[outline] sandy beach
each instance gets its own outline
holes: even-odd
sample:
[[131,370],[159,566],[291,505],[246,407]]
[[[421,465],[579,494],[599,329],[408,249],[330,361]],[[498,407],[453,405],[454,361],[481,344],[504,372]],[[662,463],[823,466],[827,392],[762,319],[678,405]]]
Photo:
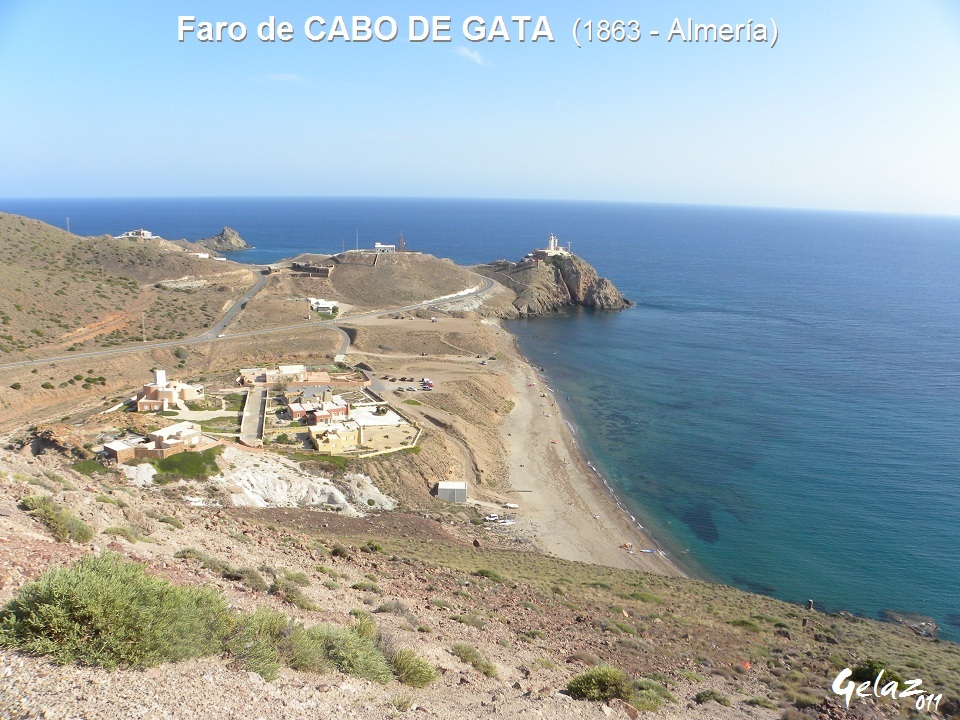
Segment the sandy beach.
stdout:
[[[519,532],[528,536],[541,551],[566,559],[677,576],[685,574],[660,553],[651,536],[639,528],[621,508],[580,452],[552,394],[533,367],[518,354],[518,362],[506,374],[514,392],[515,406],[502,427],[504,443],[507,453],[511,490],[504,495],[504,502],[514,502],[521,506],[517,516]],[[633,554],[622,546],[632,544]]]

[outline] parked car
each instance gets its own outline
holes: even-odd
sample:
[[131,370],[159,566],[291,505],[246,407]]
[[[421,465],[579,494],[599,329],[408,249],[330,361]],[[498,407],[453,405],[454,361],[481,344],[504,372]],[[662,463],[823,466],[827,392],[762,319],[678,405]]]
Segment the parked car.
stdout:
[[499,521],[499,515],[497,514],[487,514],[483,519],[487,522],[495,522]]

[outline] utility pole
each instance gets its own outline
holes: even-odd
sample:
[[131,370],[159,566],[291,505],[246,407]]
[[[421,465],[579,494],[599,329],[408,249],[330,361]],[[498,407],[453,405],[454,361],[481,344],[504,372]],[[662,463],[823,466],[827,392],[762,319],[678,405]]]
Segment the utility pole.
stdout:
[[142,311],[141,315],[142,337],[142,341],[146,344],[145,321],[145,311]]
[[70,220],[68,215],[66,218],[66,230],[68,233],[69,235],[70,231]]

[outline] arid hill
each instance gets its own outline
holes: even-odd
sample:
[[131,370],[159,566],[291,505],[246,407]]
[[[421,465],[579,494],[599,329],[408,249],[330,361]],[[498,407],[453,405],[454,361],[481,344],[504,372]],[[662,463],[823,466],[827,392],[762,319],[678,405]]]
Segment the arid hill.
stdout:
[[0,296],[0,361],[17,360],[29,353],[92,349],[148,340],[179,338],[206,328],[238,293],[253,282],[253,273],[233,263],[201,259],[168,241],[76,236],[36,220],[0,213],[0,284],[5,290]]

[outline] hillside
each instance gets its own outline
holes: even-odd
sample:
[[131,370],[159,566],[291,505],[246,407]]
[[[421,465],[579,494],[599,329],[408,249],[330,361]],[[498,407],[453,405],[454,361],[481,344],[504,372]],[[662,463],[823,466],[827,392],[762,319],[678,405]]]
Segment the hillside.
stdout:
[[5,290],[0,297],[0,362],[19,359],[24,356],[122,345],[144,340],[177,339],[206,329],[231,301],[254,280],[250,272],[235,264],[201,259],[168,242],[160,240],[139,241],[108,237],[79,237],[36,220],[0,213],[0,284]]
[[[394,646],[410,648],[439,670],[439,677],[423,689],[353,677],[328,669],[320,674],[283,667],[278,679],[267,683],[227,651],[145,672],[55,666],[45,659],[0,648],[0,715],[26,718],[74,716],[121,718],[144,709],[164,717],[274,717],[281,706],[287,718],[326,717],[348,708],[359,717],[388,718],[417,705],[428,715],[447,718],[482,718],[495,711],[509,717],[632,717],[623,704],[577,701],[560,692],[571,678],[599,662],[619,667],[668,699],[651,716],[666,718],[776,718],[787,708],[807,708],[788,717],[882,717],[895,707],[859,704],[847,715],[839,698],[827,698],[829,684],[839,668],[872,658],[955,697],[960,689],[960,655],[956,646],[918,637],[903,628],[812,611],[717,585],[574,563],[527,552],[498,548],[490,529],[470,523],[474,511],[376,513],[356,519],[310,509],[235,509],[217,507],[216,499],[231,482],[229,471],[200,485],[190,482],[136,489],[111,469],[90,476],[54,452],[32,458],[0,450],[0,602],[9,601],[28,580],[53,567],[66,565],[99,548],[145,562],[151,573],[181,586],[205,585],[222,594],[237,612],[269,607],[307,626],[324,623],[347,627],[356,622],[350,611],[366,610]],[[24,498],[40,494],[66,509],[94,532],[92,540],[56,543],[49,528],[25,510]],[[461,643],[489,664],[472,667],[450,651]],[[298,577],[296,591],[267,590],[272,578]],[[199,507],[184,500],[202,495],[212,498]]]

